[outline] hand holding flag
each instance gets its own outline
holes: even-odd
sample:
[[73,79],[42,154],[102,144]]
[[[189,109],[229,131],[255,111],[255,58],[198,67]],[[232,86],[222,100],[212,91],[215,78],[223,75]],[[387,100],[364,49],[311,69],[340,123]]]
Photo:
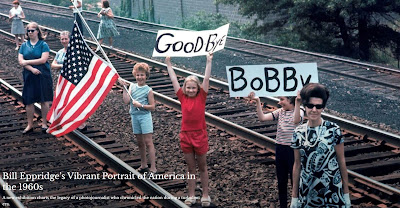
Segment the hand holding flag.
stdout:
[[102,102],[115,82],[118,78],[118,74],[112,65],[103,60],[88,47],[79,30],[76,22],[75,22],[61,72],[57,84],[55,95],[52,106],[46,118],[52,123],[47,131],[48,132],[58,137],[68,133],[74,130],[89,118],[96,110]]

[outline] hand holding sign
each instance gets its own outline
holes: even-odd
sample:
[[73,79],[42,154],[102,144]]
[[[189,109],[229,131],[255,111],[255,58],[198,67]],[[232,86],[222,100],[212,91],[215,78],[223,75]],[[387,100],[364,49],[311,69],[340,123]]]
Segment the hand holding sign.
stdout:
[[153,51],[153,57],[162,57],[166,56],[177,57],[189,57],[205,55],[220,50],[224,48],[229,28],[229,23],[215,30],[197,31],[189,31],[167,30],[159,30],[157,36],[156,43],[155,47]]

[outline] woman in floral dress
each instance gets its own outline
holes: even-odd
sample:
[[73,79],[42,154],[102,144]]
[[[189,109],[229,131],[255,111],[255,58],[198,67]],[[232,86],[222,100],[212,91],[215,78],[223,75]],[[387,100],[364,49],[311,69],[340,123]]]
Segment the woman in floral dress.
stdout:
[[302,125],[298,126],[295,130],[292,142],[292,148],[294,148],[295,163],[293,169],[293,184],[291,208],[302,207],[328,207],[349,208],[351,205],[349,194],[347,169],[345,162],[343,137],[339,126],[332,122],[322,119],[321,114],[329,97],[329,92],[325,86],[315,83],[310,83],[301,90],[300,95],[303,105],[305,106],[308,122]]
[[[113,20],[114,16],[112,11],[107,0],[102,1],[102,8],[98,15],[101,19],[97,35],[97,39],[99,40],[100,46],[103,42],[104,38],[108,38],[109,39],[110,47],[114,47],[112,46],[113,42],[112,37],[120,35]],[[99,45],[96,50],[96,52],[100,49]]]

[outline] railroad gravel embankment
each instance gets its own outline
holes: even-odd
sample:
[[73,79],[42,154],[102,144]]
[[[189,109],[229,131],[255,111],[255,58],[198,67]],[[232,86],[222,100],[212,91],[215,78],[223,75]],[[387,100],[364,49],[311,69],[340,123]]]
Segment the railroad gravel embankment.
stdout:
[[[208,126],[210,149],[208,153],[208,163],[210,179],[210,194],[215,205],[222,207],[278,207],[277,196],[277,186],[275,172],[275,165],[271,162],[266,162],[266,156],[262,155],[263,150],[245,140],[237,138],[211,126]],[[155,132],[153,137],[157,153],[157,165],[159,170],[169,173],[186,174],[186,167],[183,156],[179,146],[179,134],[181,114],[170,109],[158,103],[156,109],[153,113],[153,119]],[[95,113],[88,121],[88,125],[92,128],[97,128],[106,133],[108,138],[113,138],[117,140],[130,148],[131,152],[129,156],[139,156],[138,149],[132,131],[130,117],[128,113],[129,107],[122,102],[122,95],[120,90],[112,90],[103,103]],[[0,62],[0,70],[5,70],[12,76],[18,76],[22,81],[22,69],[17,63],[17,53],[14,49],[14,44],[7,44],[0,48],[0,54],[2,58],[2,62]],[[186,188],[173,190],[171,192],[177,196],[186,196]],[[53,79],[55,80],[59,72],[53,71]],[[353,207],[368,207],[368,203],[363,205]],[[199,176],[196,176],[199,185]],[[199,190],[196,195],[200,195]]]
[[[275,168],[274,164],[262,164],[255,162],[258,152],[263,150],[244,140],[235,138],[222,131],[208,125],[210,149],[208,153],[208,161],[210,180],[210,194],[214,204],[221,207],[276,207],[277,199],[277,188],[275,176]],[[183,154],[180,149],[179,142],[179,132],[180,128],[181,114],[165,107],[157,103],[156,111],[153,114],[153,119],[155,132],[153,137],[156,149],[157,163],[158,169],[167,173],[186,174],[186,166],[184,162]],[[95,113],[88,121],[89,128],[97,128],[106,133],[108,138],[113,138],[131,148],[131,156],[140,156],[138,151],[132,130],[128,105],[123,104],[121,90],[115,90],[110,92],[104,102]],[[0,54],[2,58],[2,62],[0,62],[0,70],[8,71],[11,76],[18,76],[22,82],[22,70],[17,63],[17,53],[14,49],[14,44],[8,44],[0,48]],[[171,191],[177,196],[186,196],[186,188]],[[57,72],[53,72],[53,79],[56,80]],[[199,185],[199,174],[196,177]],[[197,197],[201,192],[197,191]]]
[[[331,96],[327,106],[326,112],[348,119],[398,134],[400,134],[400,120],[398,117],[400,114],[400,90],[395,90],[340,76],[319,72],[319,82],[327,86],[331,92]],[[121,36],[114,38],[114,46],[137,54],[146,57],[151,58],[152,53],[156,38],[155,34],[146,33],[124,29],[120,29]],[[265,64],[271,61],[267,59],[255,57],[227,50],[217,52],[214,56],[212,73],[217,79],[226,80],[225,66],[259,64]],[[35,21],[41,24],[61,30],[70,30],[72,27],[71,19],[64,17],[57,17],[49,14],[36,12],[26,9],[25,12],[28,21]],[[200,73],[204,73],[205,63],[205,57],[195,57],[191,58],[173,58],[172,62],[178,66]],[[98,24],[89,22],[90,27],[96,35],[97,34]],[[8,9],[1,9],[0,11],[8,13]],[[163,59],[157,58],[156,60],[163,61]],[[89,36],[87,32],[85,36]],[[109,42],[105,41],[106,45]]]

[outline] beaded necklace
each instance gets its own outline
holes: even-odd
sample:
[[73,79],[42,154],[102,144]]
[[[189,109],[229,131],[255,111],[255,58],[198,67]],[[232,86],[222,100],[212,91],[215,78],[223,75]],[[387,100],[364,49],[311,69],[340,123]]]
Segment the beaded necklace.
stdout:
[[308,133],[310,130],[308,129],[309,125],[309,121],[307,121],[305,135],[305,139],[304,146],[311,148],[315,146],[318,142],[317,141],[319,138],[322,132],[322,128],[324,121],[321,117],[321,124],[319,126],[319,130],[317,134],[317,137],[313,145],[310,142],[308,138]]

